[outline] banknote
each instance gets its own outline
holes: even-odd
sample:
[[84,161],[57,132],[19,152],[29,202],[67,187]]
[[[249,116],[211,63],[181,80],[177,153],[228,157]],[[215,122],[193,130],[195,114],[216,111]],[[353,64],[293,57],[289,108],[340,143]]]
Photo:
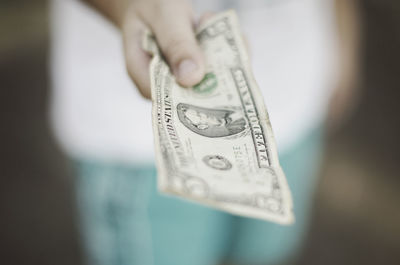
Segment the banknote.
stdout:
[[196,32],[198,42],[205,55],[206,71],[204,79],[198,84],[190,88],[184,88],[178,85],[167,64],[160,53],[155,40],[150,33],[146,35],[143,45],[145,49],[153,54],[150,69],[151,88],[153,107],[152,112],[156,159],[159,191],[237,215],[267,220],[283,224],[290,224],[295,220],[292,211],[293,205],[291,195],[284,173],[279,163],[274,136],[262,95],[251,72],[250,63],[235,12],[231,10],[216,15],[199,26]]

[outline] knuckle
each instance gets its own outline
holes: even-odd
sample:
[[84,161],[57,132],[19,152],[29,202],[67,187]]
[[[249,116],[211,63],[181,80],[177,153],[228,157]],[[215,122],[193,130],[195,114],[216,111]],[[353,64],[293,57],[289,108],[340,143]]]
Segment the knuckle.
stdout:
[[132,60],[127,60],[126,63],[126,70],[129,76],[132,80],[133,81],[136,83],[135,80],[136,79],[135,76],[134,66]]
[[138,87],[139,92],[141,96],[147,99],[150,99],[151,97],[150,89],[148,88]]
[[135,85],[141,96],[147,99],[150,99],[151,97],[150,87],[144,84],[141,84],[144,82],[140,82],[140,78],[138,76],[138,72],[136,71],[135,70],[134,64],[131,59],[129,62],[129,59],[126,63],[126,68],[128,75]]
[[194,52],[193,51],[195,46],[195,43],[189,40],[185,39],[173,39],[169,41],[168,41],[164,47],[164,52],[168,59],[170,63],[177,63],[182,59]]

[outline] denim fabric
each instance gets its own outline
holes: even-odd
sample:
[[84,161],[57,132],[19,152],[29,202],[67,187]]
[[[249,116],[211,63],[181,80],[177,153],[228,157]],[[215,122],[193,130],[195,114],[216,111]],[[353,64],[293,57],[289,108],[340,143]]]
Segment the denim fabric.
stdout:
[[84,245],[87,251],[87,264],[93,265],[216,265],[223,261],[246,265],[275,264],[292,258],[299,249],[307,228],[311,203],[322,146],[322,130],[319,129],[310,134],[288,152],[279,157],[293,195],[296,223],[291,226],[282,226],[263,221],[235,216],[216,210],[175,198],[159,194],[156,190],[156,172],[153,165],[130,165],[83,159],[76,160],[77,170],[77,197],[81,220],[81,228]]

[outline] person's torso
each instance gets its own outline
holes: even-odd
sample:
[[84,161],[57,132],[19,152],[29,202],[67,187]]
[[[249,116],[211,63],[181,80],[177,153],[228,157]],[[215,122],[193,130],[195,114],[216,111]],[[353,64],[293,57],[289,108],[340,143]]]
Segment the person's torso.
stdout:
[[[52,7],[52,60],[51,67],[53,84],[52,105],[52,123],[58,138],[69,154],[76,156],[86,156],[131,162],[153,161],[153,144],[151,122],[151,102],[142,99],[126,73],[121,40],[119,33],[113,26],[93,10],[77,1],[53,0]],[[333,8],[330,0],[269,0],[231,1],[199,0],[193,2],[197,12],[235,8],[238,12],[242,29],[249,41],[254,75],[264,96],[277,142],[279,151],[283,152],[321,122],[324,117],[331,89],[334,83],[335,31]]]

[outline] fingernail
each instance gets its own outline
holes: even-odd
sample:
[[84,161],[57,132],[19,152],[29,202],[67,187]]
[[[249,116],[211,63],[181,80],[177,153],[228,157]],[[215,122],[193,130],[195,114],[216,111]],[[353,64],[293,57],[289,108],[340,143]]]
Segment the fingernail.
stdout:
[[180,79],[184,79],[191,74],[197,70],[198,68],[197,64],[192,60],[190,59],[186,59],[182,61],[181,61],[178,68],[178,78]]

